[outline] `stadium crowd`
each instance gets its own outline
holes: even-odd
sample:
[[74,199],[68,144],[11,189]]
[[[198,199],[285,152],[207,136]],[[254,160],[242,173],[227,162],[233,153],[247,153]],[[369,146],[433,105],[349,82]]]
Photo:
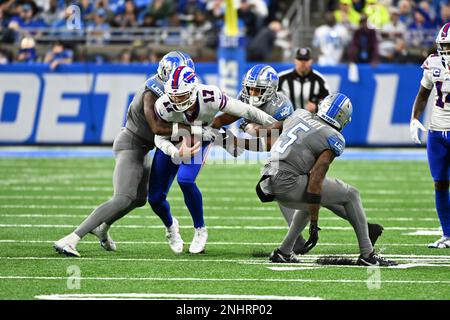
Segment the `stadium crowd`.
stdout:
[[[202,45],[213,49],[217,47],[219,34],[224,22],[225,0],[0,0],[0,43],[15,45],[18,49],[14,52],[0,47],[0,63],[17,62],[51,62],[50,56],[65,64],[73,61],[118,62],[122,63],[143,62],[156,62],[160,56],[149,45],[144,52],[135,50],[132,44],[113,56],[88,57],[77,51],[77,44],[107,45],[121,43],[111,38],[122,35],[126,44],[130,30],[147,30],[153,28],[166,28],[165,43],[170,44],[172,26],[189,30],[193,41],[203,41]],[[435,36],[440,26],[450,20],[450,0],[327,0],[326,13],[318,18],[311,45],[316,48],[319,65],[332,65],[349,62],[368,63],[375,65],[379,62],[421,62],[433,48]],[[278,39],[292,37],[281,22],[284,14],[295,0],[235,0],[238,11],[239,22],[245,31],[248,61],[270,61],[273,57],[274,42]],[[48,53],[38,54],[35,47],[39,44],[48,46]],[[65,40],[55,42],[43,41],[42,34],[53,36],[54,40]],[[60,53],[54,54],[55,47]]]

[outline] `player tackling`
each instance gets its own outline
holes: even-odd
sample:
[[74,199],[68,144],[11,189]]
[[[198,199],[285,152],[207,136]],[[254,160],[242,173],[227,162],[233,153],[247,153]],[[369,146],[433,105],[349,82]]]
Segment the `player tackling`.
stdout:
[[450,21],[442,27],[437,35],[436,42],[438,54],[432,54],[425,61],[422,66],[424,70],[419,90],[414,103],[410,125],[410,129],[412,140],[419,145],[421,142],[418,136],[418,130],[426,131],[425,127],[421,124],[419,120],[425,109],[428,99],[433,88],[436,90],[435,99],[429,127],[427,142],[427,153],[430,171],[434,181],[435,191],[435,205],[442,229],[443,233],[442,237],[438,240],[428,245],[428,248],[450,248],[450,210],[449,187],[450,153],[450,139],[449,135],[450,129]]

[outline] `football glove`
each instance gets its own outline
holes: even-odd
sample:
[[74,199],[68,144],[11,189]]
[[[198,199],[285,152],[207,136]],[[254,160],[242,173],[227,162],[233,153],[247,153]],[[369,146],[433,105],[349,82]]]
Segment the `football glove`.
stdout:
[[305,244],[304,247],[304,251],[305,253],[310,251],[311,249],[315,247],[319,239],[319,235],[318,234],[321,229],[318,226],[318,225],[317,221],[312,221],[310,222],[309,233],[309,238]]
[[419,120],[415,119],[413,119],[410,123],[410,132],[412,140],[417,144],[421,144],[421,142],[418,136],[418,132],[419,130],[424,131],[426,131],[426,129]]

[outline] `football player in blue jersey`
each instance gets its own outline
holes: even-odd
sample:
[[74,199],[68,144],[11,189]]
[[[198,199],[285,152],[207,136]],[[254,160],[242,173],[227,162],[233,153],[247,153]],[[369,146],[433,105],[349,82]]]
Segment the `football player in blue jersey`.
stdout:
[[436,92],[428,134],[427,147],[427,153],[430,171],[435,184],[435,204],[437,213],[439,218],[443,233],[441,238],[434,242],[429,244],[427,248],[435,248],[439,249],[450,248],[450,209],[449,188],[450,166],[450,81],[449,77],[450,59],[450,21],[442,27],[437,36],[436,41],[438,54],[432,54],[425,61],[422,66],[424,70],[422,79],[420,83],[420,88],[415,100],[412,113],[410,125],[411,136],[413,141],[419,145],[421,142],[418,136],[418,130],[426,131],[425,127],[421,124],[419,120],[423,113],[427,104],[432,89],[436,87]]
[[[126,124],[114,141],[113,148],[115,155],[115,167],[113,176],[114,194],[112,198],[99,206],[77,227],[75,231],[55,242],[54,247],[57,252],[70,256],[81,256],[76,248],[77,243],[88,233],[94,234],[99,240],[102,247],[108,251],[116,251],[116,246],[108,232],[112,224],[135,208],[144,206],[146,202],[150,169],[147,163],[147,154],[155,147],[154,140],[154,135],[171,136],[174,130],[178,131],[182,129],[193,134],[199,134],[208,135],[201,126],[195,127],[188,124],[172,124],[164,121],[156,116],[154,108],[156,100],[164,94],[164,84],[173,70],[179,66],[186,66],[194,68],[194,64],[191,58],[185,53],[178,51],[171,51],[161,59],[156,73],[149,78],[136,93],[128,109]],[[178,151],[180,156],[195,152],[194,148],[183,145]]]

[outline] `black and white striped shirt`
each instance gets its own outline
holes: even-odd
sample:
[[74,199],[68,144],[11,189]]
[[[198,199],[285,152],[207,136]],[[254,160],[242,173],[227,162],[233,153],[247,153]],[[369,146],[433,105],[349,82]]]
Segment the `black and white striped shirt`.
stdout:
[[289,97],[295,109],[305,109],[308,101],[315,103],[316,105],[330,93],[325,79],[322,74],[312,69],[306,76],[301,76],[293,69],[289,69],[278,74],[279,78],[279,82],[278,91],[281,91]]

